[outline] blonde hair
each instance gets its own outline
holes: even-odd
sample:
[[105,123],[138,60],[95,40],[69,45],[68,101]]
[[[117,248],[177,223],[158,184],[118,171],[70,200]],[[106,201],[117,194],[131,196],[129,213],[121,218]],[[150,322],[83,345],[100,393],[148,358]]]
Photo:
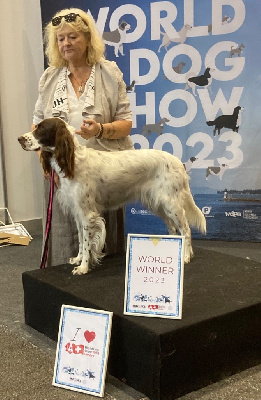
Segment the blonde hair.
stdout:
[[62,10],[56,13],[53,18],[57,17],[61,15],[66,15],[72,13],[79,14],[80,18],[78,16],[75,21],[70,22],[66,22],[64,18],[61,19],[61,23],[54,27],[51,20],[46,26],[44,30],[44,34],[45,52],[48,60],[48,64],[57,68],[63,67],[67,65],[67,61],[63,59],[59,51],[57,38],[57,34],[64,26],[68,26],[78,32],[80,31],[84,33],[88,42],[88,45],[86,49],[86,63],[89,65],[93,65],[104,57],[105,45],[96,28],[94,20],[83,11],[75,8],[71,8]]

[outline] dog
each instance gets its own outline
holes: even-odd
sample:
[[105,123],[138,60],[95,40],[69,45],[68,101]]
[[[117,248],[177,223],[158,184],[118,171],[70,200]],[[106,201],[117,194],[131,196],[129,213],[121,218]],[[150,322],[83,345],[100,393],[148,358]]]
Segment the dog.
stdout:
[[[186,64],[183,62],[179,62],[176,66],[172,67],[173,71],[178,74],[182,74],[182,71],[184,67]],[[164,79],[168,79],[165,75],[164,78]]]
[[214,130],[213,131],[215,137],[216,131],[218,131],[218,135],[220,135],[221,128],[226,128],[230,129],[235,132],[238,132],[239,127],[241,124],[241,113],[244,109],[244,108],[240,106],[236,106],[238,107],[235,107],[232,115],[222,115],[218,117],[213,121],[208,121],[206,122],[208,126],[215,126]]
[[131,27],[129,24],[124,21],[122,21],[116,30],[108,32],[104,32],[102,36],[104,43],[106,44],[114,47],[114,52],[116,57],[119,57],[118,53],[119,51],[122,56],[124,56],[123,48],[123,44],[125,40],[126,34],[126,33]]
[[[231,21],[231,17],[225,16],[222,18],[222,25],[229,23]],[[208,27],[208,33],[211,33],[212,31],[212,24],[209,24]]]
[[174,71],[175,72],[178,74],[181,74],[184,66],[187,65],[183,62],[179,62],[177,65],[172,68]]
[[75,266],[72,272],[75,275],[87,274],[90,266],[98,263],[102,259],[106,233],[105,226],[101,213],[106,210],[119,208],[128,202],[140,201],[155,214],[162,218],[167,225],[169,233],[175,235],[178,231],[185,237],[184,262],[188,264],[193,254],[191,243],[191,233],[189,225],[194,226],[202,233],[206,233],[206,220],[200,209],[196,206],[189,187],[189,180],[182,163],[179,159],[166,152],[158,150],[129,150],[114,152],[99,151],[80,145],[74,133],[75,129],[59,118],[48,118],[39,123],[33,131],[20,136],[18,140],[24,150],[31,151],[41,151],[41,158],[43,169],[47,174],[53,170],[58,174],[60,184],[57,194],[59,202],[64,212],[72,212],[77,225],[79,240],[79,252],[77,257],[69,259],[69,263]]
[[185,24],[181,29],[181,30],[177,32],[177,37],[170,38],[166,32],[161,32],[161,35],[163,35],[162,39],[162,43],[160,45],[158,49],[158,52],[160,52],[162,47],[165,47],[166,52],[169,45],[171,42],[175,42],[181,44],[183,44],[185,41],[187,37],[188,31],[192,29],[192,26]]
[[186,172],[188,173],[191,169],[193,165],[193,163],[197,160],[199,159],[195,157],[190,157],[188,161],[184,163],[183,164],[184,167]]
[[142,134],[145,136],[147,136],[151,134],[151,132],[154,132],[160,135],[162,134],[165,123],[170,121],[166,118],[162,118],[158,123],[152,124],[148,124],[143,126]]
[[130,85],[126,86],[126,92],[129,93],[130,93],[134,91],[135,85],[137,82],[138,81],[133,80]]
[[231,57],[235,54],[239,55],[237,56],[240,57],[242,52],[243,52],[243,50],[245,47],[243,43],[241,43],[241,45],[236,48],[233,48],[233,46],[231,46],[230,54],[230,58]]
[[208,180],[208,178],[210,175],[219,176],[219,179],[222,180],[223,175],[226,169],[228,169],[228,165],[224,164],[223,164],[218,167],[212,166],[208,167],[206,171],[206,180]]
[[186,90],[190,87],[194,96],[197,96],[196,91],[196,87],[199,88],[209,88],[212,82],[211,72],[214,70],[208,67],[205,71],[203,75],[198,76],[194,77],[190,77],[187,81],[185,89]]

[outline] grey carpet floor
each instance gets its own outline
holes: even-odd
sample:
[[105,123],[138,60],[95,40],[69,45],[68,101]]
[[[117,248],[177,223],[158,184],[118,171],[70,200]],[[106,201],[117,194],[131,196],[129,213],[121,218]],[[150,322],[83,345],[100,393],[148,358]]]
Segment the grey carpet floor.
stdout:
[[[1,360],[0,375],[0,398],[3,400],[53,400],[88,399],[93,400],[98,398],[75,392],[69,391],[64,389],[53,387],[52,383],[54,360],[54,355],[41,349],[33,344],[25,338],[19,336],[9,331],[6,327],[0,326],[0,356]],[[246,370],[200,390],[189,394],[180,398],[179,400],[260,400],[261,396],[261,370],[260,365]],[[131,389],[125,385],[111,377],[108,377],[106,385],[106,389],[105,400],[130,400],[137,399],[141,400],[141,395]]]

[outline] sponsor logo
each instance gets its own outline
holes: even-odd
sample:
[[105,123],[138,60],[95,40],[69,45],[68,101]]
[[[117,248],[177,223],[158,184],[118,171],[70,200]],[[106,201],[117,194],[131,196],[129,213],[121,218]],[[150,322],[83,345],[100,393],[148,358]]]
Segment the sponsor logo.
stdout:
[[159,306],[157,305],[152,304],[148,305],[148,308],[151,310],[155,310],[159,309]]
[[212,208],[213,207],[208,206],[204,206],[202,209],[202,211],[205,217],[208,218],[214,218],[214,216],[212,215],[210,215]]
[[254,220],[258,219],[258,217],[254,212],[253,214],[252,210],[244,210],[243,213],[243,218],[245,219],[249,219]]
[[132,304],[132,307],[135,308],[140,308],[145,309],[146,307],[146,305],[142,305]]
[[225,212],[225,216],[228,217],[234,217],[232,218],[242,217],[242,213],[241,212],[233,211],[228,211],[230,212]]
[[130,211],[131,211],[131,214],[136,215],[152,215],[152,214],[149,210],[145,209],[135,209],[133,206]]

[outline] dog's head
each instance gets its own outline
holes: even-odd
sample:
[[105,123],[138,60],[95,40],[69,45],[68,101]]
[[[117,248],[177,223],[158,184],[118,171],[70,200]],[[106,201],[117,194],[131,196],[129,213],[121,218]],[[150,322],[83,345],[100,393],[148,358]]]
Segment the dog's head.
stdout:
[[234,109],[234,114],[238,114],[243,111],[244,111],[244,107],[238,106],[237,105]]
[[185,24],[184,27],[186,31],[193,29],[192,28],[192,26],[188,24]]
[[18,140],[24,150],[31,151],[41,151],[41,161],[45,172],[50,174],[51,170],[50,160],[53,156],[65,177],[73,178],[74,174],[74,147],[73,132],[71,132],[69,125],[59,118],[47,118],[38,124],[32,132],[29,132],[19,137]]
[[123,31],[126,31],[131,29],[131,27],[127,22],[123,21],[122,21],[119,26],[119,29]]

